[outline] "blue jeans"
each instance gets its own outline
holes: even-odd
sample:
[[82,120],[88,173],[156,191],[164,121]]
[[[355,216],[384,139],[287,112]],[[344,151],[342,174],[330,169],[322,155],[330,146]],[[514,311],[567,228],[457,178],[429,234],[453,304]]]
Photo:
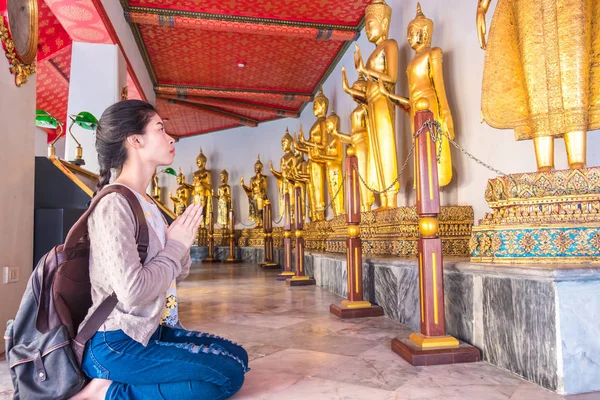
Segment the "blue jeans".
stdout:
[[154,399],[225,399],[236,393],[242,386],[245,374],[248,370],[248,355],[241,346],[223,338],[208,334],[160,326],[154,334],[146,347],[132,339],[122,331],[97,332],[86,345],[82,367],[85,374],[91,378],[99,378],[113,380],[105,398],[110,400],[117,399],[141,400]]

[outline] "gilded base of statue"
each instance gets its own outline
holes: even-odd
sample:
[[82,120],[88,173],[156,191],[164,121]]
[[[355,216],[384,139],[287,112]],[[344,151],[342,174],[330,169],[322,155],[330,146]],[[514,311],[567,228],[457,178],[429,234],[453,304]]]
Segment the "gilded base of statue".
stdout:
[[[405,206],[396,208],[365,212],[361,212],[360,233],[363,254],[374,256],[385,256],[416,257],[418,253],[417,248],[417,241],[419,237],[419,219],[414,206]],[[474,213],[471,206],[442,206],[439,216],[439,228],[442,241],[442,251],[444,256],[466,257],[470,254],[468,246],[474,219]],[[347,226],[345,214],[328,221],[307,224],[305,228],[305,236],[307,250],[322,251],[334,253],[346,253]]]
[[393,351],[413,366],[423,366],[477,362],[481,360],[481,353],[477,348],[460,341],[458,346],[425,348],[418,345],[409,338],[396,338],[392,340],[391,347]]
[[385,315],[381,306],[373,305],[368,302],[359,302],[364,304],[357,304],[359,305],[352,304],[348,300],[344,300],[339,304],[330,304],[330,313],[342,319],[366,318],[371,317],[377,317]]
[[586,169],[516,174],[490,179],[486,189],[485,198],[493,211],[485,215],[479,226],[474,227],[469,246],[472,262],[499,263],[590,263],[596,266],[600,263],[600,166]]
[[316,285],[316,280],[307,276],[294,276],[286,280],[286,285],[291,287],[302,286],[307,286]]
[[262,227],[255,227],[248,229],[243,229],[240,233],[238,240],[238,246],[245,247],[245,246],[254,247],[264,247],[264,231]]

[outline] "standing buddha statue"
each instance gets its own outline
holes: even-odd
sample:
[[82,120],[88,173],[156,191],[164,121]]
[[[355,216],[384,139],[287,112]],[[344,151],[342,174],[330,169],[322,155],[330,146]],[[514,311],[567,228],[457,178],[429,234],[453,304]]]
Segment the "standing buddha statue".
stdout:
[[[330,132],[343,143],[351,145],[355,148],[358,161],[358,171],[361,177],[367,182],[369,186],[374,186],[377,180],[376,177],[372,177],[375,171],[376,166],[369,149],[371,131],[369,125],[369,120],[367,110],[367,105],[363,101],[366,95],[367,82],[363,75],[359,75],[358,80],[354,82],[350,88],[348,84],[345,70],[342,66],[342,85],[345,92],[351,95],[357,105],[350,115],[351,125],[351,131],[350,135],[339,132],[337,127]],[[364,211],[369,211],[374,201],[374,195],[364,184],[360,184],[361,208]]]
[[375,189],[384,190],[391,186],[388,190],[380,195],[381,209],[397,207],[397,195],[400,186],[396,179],[398,174],[396,150],[395,129],[395,108],[390,99],[381,92],[378,81],[382,81],[387,90],[393,93],[398,73],[398,46],[396,40],[388,38],[392,9],[382,0],[375,0],[366,8],[365,17],[365,30],[368,40],[377,46],[364,65],[359,47],[356,45],[355,60],[356,71],[360,74],[364,74],[368,81],[365,97],[363,101],[367,103],[369,123],[372,132],[370,143],[370,155],[374,162],[376,181]]
[[250,179],[250,186],[245,186],[244,179],[242,175],[240,182],[249,199],[249,220],[256,223],[257,227],[262,226],[263,212],[263,201],[268,200],[267,191],[267,180],[266,176],[262,174],[263,166],[259,155],[258,159],[254,165],[255,176]]
[[421,9],[420,3],[417,3],[417,10],[416,17],[408,24],[407,35],[409,46],[415,51],[415,55],[407,67],[407,71],[409,94],[408,98],[397,96],[388,92],[380,81],[380,91],[410,115],[411,127],[413,133],[421,127],[414,127],[414,117],[417,111],[416,103],[423,98],[429,101],[429,107],[435,121],[440,123],[443,135],[436,143],[438,150],[438,179],[440,188],[450,183],[452,176],[452,165],[450,149],[450,144],[448,138],[454,139],[454,130],[453,121],[447,99],[442,68],[442,50],[437,47],[431,48],[431,40],[433,32],[433,21],[425,17]]
[[170,191],[169,196],[173,202],[175,206],[175,214],[178,216],[182,215],[189,203],[190,193],[190,189],[193,187],[185,182],[185,176],[180,168],[177,178],[178,187],[176,191],[176,197],[173,197]]
[[[194,203],[202,206],[207,210],[210,202],[212,202],[211,189],[211,170],[206,169],[207,159],[200,148],[200,152],[196,159],[198,170],[194,172],[192,186],[193,184],[193,189],[192,194]],[[205,228],[208,223],[208,213],[205,213],[201,222],[201,228]]]
[[586,144],[587,130],[600,129],[600,21],[600,2],[596,0],[574,0],[567,2],[556,0],[498,0],[492,21],[488,44],[485,39],[486,27],[485,15],[492,0],[479,0],[477,12],[477,27],[481,47],[487,50],[485,58],[482,94],[482,117],[492,127],[502,129],[514,129],[516,140],[533,140],[538,171],[548,171],[554,168],[554,137],[564,137],[569,167],[573,169],[585,167],[586,161]]
[[293,220],[294,210],[294,184],[289,180],[293,178],[297,160],[294,155],[292,147],[293,139],[286,127],[286,131],[281,143],[284,154],[280,161],[280,171],[276,171],[273,167],[272,161],[270,164],[270,170],[276,179],[278,184],[279,215],[284,216],[284,197],[286,192],[290,194],[290,212]]
[[[295,147],[294,148],[294,156],[296,157],[296,161],[295,166],[293,172],[293,176],[295,181],[297,185],[300,185],[301,191],[301,198],[302,204],[298,205],[303,210],[301,214],[305,216],[306,214],[306,195],[308,186],[310,182],[310,177],[309,162],[305,159],[304,154]],[[300,132],[302,132],[302,126],[300,126]]]
[[342,189],[343,183],[343,174],[342,163],[343,159],[342,142],[330,133],[339,130],[340,120],[336,113],[332,110],[331,114],[327,117],[325,125],[326,129],[324,137],[324,145],[318,146],[317,144],[306,141],[301,130],[298,144],[319,150],[312,152],[315,162],[320,162],[325,164],[327,169],[329,196],[335,217],[344,213],[344,194]]
[[308,185],[310,212],[312,221],[320,221],[325,219],[325,200],[324,196],[326,175],[325,174],[325,164],[321,161],[317,161],[321,151],[321,148],[316,146],[321,146],[326,142],[326,131],[325,122],[329,104],[329,101],[323,93],[321,88],[313,102],[313,112],[317,119],[310,130],[308,142],[317,145],[312,147],[306,146],[300,143],[296,143],[296,148],[307,155],[309,160],[309,169],[311,178]]
[[217,199],[218,197],[217,223],[221,225],[223,229],[229,229],[229,213],[232,206],[231,191],[230,187],[228,183],[228,172],[224,169],[220,174],[220,180],[221,184],[218,188]]

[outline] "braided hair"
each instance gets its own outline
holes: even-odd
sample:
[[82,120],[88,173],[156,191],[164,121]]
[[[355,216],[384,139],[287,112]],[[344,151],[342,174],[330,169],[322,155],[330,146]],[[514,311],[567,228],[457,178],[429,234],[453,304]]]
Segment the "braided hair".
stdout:
[[157,113],[155,108],[149,103],[139,100],[125,100],[115,103],[106,109],[99,120],[96,132],[96,141],[95,145],[98,156],[99,168],[99,181],[96,188],[96,194],[110,182],[112,168],[120,171],[127,158],[127,152],[125,144],[126,138],[134,134],[141,135],[145,133],[145,129],[153,116]]

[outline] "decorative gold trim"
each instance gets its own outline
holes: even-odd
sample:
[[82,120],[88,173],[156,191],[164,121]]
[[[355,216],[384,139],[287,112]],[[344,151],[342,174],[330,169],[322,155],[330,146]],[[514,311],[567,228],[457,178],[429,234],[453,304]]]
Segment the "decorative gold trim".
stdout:
[[6,58],[8,59],[10,72],[15,76],[15,80],[16,86],[20,87],[27,82],[28,78],[36,72],[36,66],[35,61],[30,64],[25,64],[20,62],[15,49],[15,46],[10,34],[7,23],[4,16],[0,16],[0,40],[2,43],[5,53]]
[[459,347],[460,343],[457,339],[451,336],[428,337],[423,335],[419,333],[412,333],[408,339],[423,349],[448,348],[454,348]]

